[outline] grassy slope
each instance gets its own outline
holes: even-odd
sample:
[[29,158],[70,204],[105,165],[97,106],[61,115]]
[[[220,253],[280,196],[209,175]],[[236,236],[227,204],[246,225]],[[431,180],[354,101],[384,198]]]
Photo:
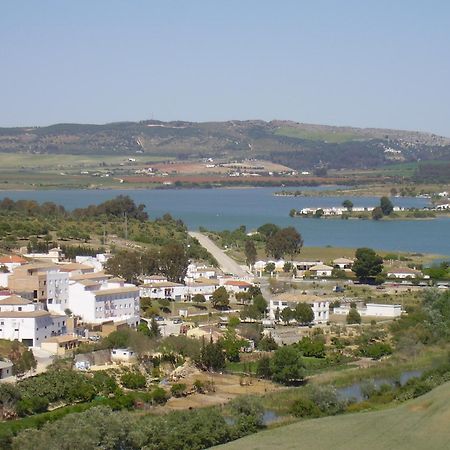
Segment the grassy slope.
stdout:
[[308,130],[299,128],[291,127],[281,127],[274,133],[277,135],[303,139],[317,141],[322,141],[332,143],[340,143],[349,141],[357,139],[361,139],[361,136],[354,133],[342,131],[314,130]]
[[436,450],[449,448],[450,436],[450,429],[447,425],[450,421],[450,383],[446,383],[421,397],[403,404],[398,407],[375,412],[359,413],[304,421],[255,434],[220,447],[229,450],[240,449],[253,450],[262,450],[276,448],[284,449],[347,450],[351,449],[380,450],[392,449],[399,450],[431,449]]

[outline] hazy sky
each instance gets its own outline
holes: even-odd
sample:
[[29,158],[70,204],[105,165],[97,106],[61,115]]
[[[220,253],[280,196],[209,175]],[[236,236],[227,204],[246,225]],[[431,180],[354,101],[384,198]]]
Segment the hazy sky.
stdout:
[[302,122],[424,130],[450,136],[450,0],[312,0],[306,1],[272,0],[178,0],[121,0],[2,0],[0,6],[0,126],[43,125],[60,122],[102,123],[113,121],[149,119],[202,121],[236,119],[290,119]]

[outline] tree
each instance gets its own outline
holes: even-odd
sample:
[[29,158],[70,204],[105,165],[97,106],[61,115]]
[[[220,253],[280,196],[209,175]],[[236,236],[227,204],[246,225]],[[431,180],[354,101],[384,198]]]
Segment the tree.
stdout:
[[291,272],[293,268],[293,264],[290,262],[285,262],[284,266],[283,267],[283,271],[286,273]]
[[215,290],[211,296],[211,302],[214,308],[224,308],[228,307],[229,303],[229,295],[224,286],[221,286]]
[[242,339],[238,338],[235,329],[229,328],[225,331],[223,339],[221,339],[220,343],[225,353],[227,359],[232,362],[239,362],[240,358],[240,349],[247,343]]
[[273,236],[279,229],[280,228],[276,225],[271,223],[266,223],[258,228],[257,231],[262,235],[263,235],[266,240]]
[[303,355],[304,356],[308,357],[325,358],[325,346],[323,338],[315,338],[313,339],[309,337],[303,337],[296,345]]
[[388,197],[384,196],[380,198],[380,207],[384,215],[389,215],[392,213],[393,209],[394,208],[392,203]]
[[257,251],[254,243],[253,240],[248,239],[245,243],[245,250],[246,262],[249,267],[251,267],[256,261]]
[[314,313],[312,308],[309,304],[300,302],[296,306],[294,312],[294,317],[297,322],[301,324],[308,324],[314,321]]
[[258,349],[262,351],[272,351],[277,349],[278,345],[272,336],[273,335],[265,335],[260,341],[258,345]]
[[350,308],[350,310],[347,316],[346,320],[348,324],[360,324],[361,322],[361,317],[356,308]]
[[126,250],[120,250],[110,258],[108,260],[105,266],[106,271],[114,276],[124,278],[128,282],[132,283],[136,282],[138,278],[142,273],[141,263],[140,256],[137,252]]
[[183,245],[177,242],[174,242],[164,247],[163,247],[160,253],[160,267],[161,273],[165,275],[169,281],[175,282],[179,283],[183,281],[186,275],[188,264],[189,266],[189,260]]
[[274,381],[286,384],[303,379],[304,375],[304,364],[300,352],[291,346],[285,346],[279,348],[275,351],[271,361],[272,378]]
[[193,296],[192,301],[195,303],[205,303],[206,301],[206,299],[204,295],[199,293]]
[[269,357],[265,356],[264,356],[258,360],[257,364],[256,373],[258,377],[263,378],[270,379],[272,375],[271,362]]
[[316,210],[313,215],[314,218],[321,218],[324,214],[324,210],[320,208]]
[[302,235],[293,227],[287,227],[279,230],[266,241],[266,253],[271,256],[277,259],[283,258],[285,254],[289,255],[292,259],[294,255],[300,253],[303,243]]
[[147,326],[148,330],[149,328],[149,337],[151,337],[156,338],[160,336],[160,330],[157,322],[154,317],[151,319],[150,326]]
[[291,309],[289,307],[285,307],[280,313],[280,318],[287,326],[295,317],[295,312]]
[[348,210],[349,211],[351,211],[354,205],[352,201],[348,199],[347,199],[342,202],[342,206]]
[[268,304],[265,298],[260,294],[253,298],[253,304],[256,309],[261,313],[261,315],[265,313],[267,309],[268,305]]
[[356,259],[353,265],[353,270],[361,282],[373,282],[376,276],[382,272],[383,266],[383,260],[380,256],[375,253],[375,251],[369,248],[358,248],[355,253]]
[[203,368],[207,370],[211,370],[215,371],[222,370],[225,366],[225,353],[221,342],[213,343],[212,338],[208,344],[204,342],[200,354],[199,361],[199,365]]
[[373,209],[371,214],[373,220],[379,220],[383,218],[383,214],[384,215],[382,210],[381,207],[378,206]]
[[275,263],[270,262],[266,264],[265,268],[265,272],[272,274],[275,270],[276,266],[275,267]]

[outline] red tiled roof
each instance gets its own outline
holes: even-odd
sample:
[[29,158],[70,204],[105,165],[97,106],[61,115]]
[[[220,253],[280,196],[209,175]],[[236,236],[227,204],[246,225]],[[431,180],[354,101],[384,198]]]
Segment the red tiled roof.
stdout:
[[7,256],[0,257],[0,264],[15,263],[20,263],[20,264],[28,262],[27,261],[27,260],[20,256],[16,255],[5,255]]

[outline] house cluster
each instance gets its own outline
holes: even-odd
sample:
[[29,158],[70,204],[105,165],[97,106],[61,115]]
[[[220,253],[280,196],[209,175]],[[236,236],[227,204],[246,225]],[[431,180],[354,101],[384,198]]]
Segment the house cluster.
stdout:
[[329,300],[315,295],[306,295],[290,293],[282,293],[270,299],[268,315],[270,320],[278,320],[280,312],[286,308],[295,309],[298,303],[305,303],[310,305],[314,314],[313,324],[320,324],[328,322],[329,318]]
[[143,277],[140,292],[141,297],[147,297],[153,299],[169,299],[177,301],[190,301],[198,294],[203,295],[208,302],[214,292],[218,287],[223,286],[232,295],[248,291],[252,284],[250,279],[242,279],[231,276],[222,275],[214,268],[201,264],[191,263],[188,267],[186,275],[183,283],[177,283],[168,281],[166,277],[161,275],[154,275]]
[[[300,278],[306,275],[322,278],[331,277],[334,269],[337,269],[347,271],[351,271],[355,260],[348,258],[335,258],[330,265],[326,264],[321,260],[301,261],[295,261],[289,262],[295,270],[296,276]],[[253,268],[260,277],[264,271],[267,271],[267,264],[273,264],[275,268],[274,272],[277,274],[284,272],[287,261],[283,260],[276,260],[278,261],[271,260],[263,261],[262,260],[255,262]]]
[[[348,208],[342,207],[331,207],[327,208],[327,207],[322,208],[318,207],[316,208],[303,208],[297,211],[296,215],[304,215],[308,216],[317,214],[318,211],[321,211],[323,216],[341,216],[344,214],[349,212]],[[352,207],[351,212],[369,212],[373,211],[376,207]],[[394,206],[393,211],[396,212],[405,211],[406,209],[402,207]]]
[[42,347],[59,354],[61,349],[71,349],[79,344],[76,334],[83,334],[86,329],[106,325],[118,326],[124,324],[135,327],[140,323],[140,300],[139,289],[134,285],[127,283],[123,280],[104,273],[103,266],[109,255],[103,255],[80,257],[81,262],[64,262],[60,249],[53,249],[45,254],[26,254],[36,259],[31,261],[20,256],[11,255],[0,258],[1,275],[0,284],[3,289],[0,293],[0,338],[19,341],[31,347]]

